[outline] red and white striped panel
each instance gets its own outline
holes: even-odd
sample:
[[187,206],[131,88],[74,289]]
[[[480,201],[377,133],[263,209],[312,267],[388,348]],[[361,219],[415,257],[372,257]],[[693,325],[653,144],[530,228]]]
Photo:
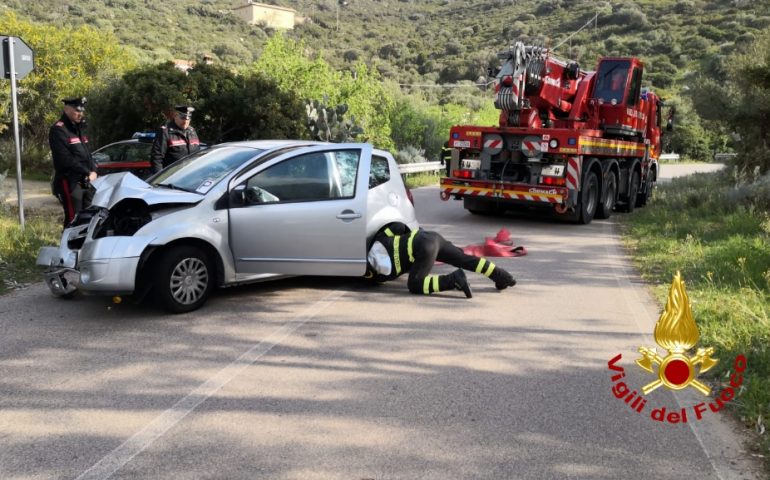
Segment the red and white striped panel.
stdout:
[[540,152],[540,142],[526,140],[522,142],[522,149],[524,153],[528,155],[535,154]]
[[[508,191],[498,191],[504,199],[511,199],[527,201],[550,203],[562,203],[562,197],[559,195],[549,196],[525,193],[519,193]],[[495,197],[497,196],[495,191],[489,190],[476,189],[471,187],[454,187],[442,189],[442,192],[448,195],[463,195],[485,197]]]
[[512,194],[504,193],[503,197],[525,201],[529,201],[549,203],[561,203],[560,199],[555,197],[549,197],[531,194],[524,194],[514,193]]
[[581,163],[578,158],[574,157],[569,157],[568,162],[567,168],[566,185],[568,189],[578,190],[580,186],[581,170]]
[[493,149],[502,148],[502,139],[498,137],[499,138],[493,138],[485,139],[484,143],[484,147],[489,149]]

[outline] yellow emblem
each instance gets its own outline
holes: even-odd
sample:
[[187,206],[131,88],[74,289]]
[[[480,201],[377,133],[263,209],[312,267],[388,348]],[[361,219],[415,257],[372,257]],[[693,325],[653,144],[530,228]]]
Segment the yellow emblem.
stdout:
[[709,395],[711,388],[696,379],[695,365],[700,365],[698,375],[709,370],[719,362],[711,357],[714,352],[714,347],[698,348],[694,357],[687,357],[686,352],[696,345],[699,339],[699,332],[692,315],[690,303],[680,274],[678,271],[673,279],[665,309],[656,323],[654,334],[655,342],[669,353],[664,357],[659,356],[655,348],[640,347],[639,352],[644,356],[635,362],[644,370],[654,374],[653,364],[658,365],[658,379],[644,386],[641,391],[646,395],[662,385],[672,390],[679,390],[692,386],[705,395]]

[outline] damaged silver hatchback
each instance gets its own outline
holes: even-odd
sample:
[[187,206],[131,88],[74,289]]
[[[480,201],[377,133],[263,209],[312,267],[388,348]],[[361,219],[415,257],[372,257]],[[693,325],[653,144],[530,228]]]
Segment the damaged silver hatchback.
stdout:
[[298,141],[250,141],[218,145],[179,161],[144,182],[128,172],[110,175],[95,180],[96,193],[91,207],[79,213],[62,235],[60,246],[41,248],[37,261],[54,296],[69,296],[77,290],[88,294],[145,296],[149,292],[170,312],[187,312],[202,306],[215,286],[222,287],[291,275],[358,276],[365,275],[367,244],[377,232],[391,222],[402,222],[413,228],[418,227],[411,198],[392,156],[367,144],[328,144]]

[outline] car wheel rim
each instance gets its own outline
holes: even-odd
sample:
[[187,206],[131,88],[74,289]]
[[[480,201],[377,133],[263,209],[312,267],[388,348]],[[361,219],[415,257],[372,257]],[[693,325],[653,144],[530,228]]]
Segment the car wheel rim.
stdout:
[[185,258],[176,265],[173,270],[170,279],[170,285],[171,293],[175,301],[184,305],[189,305],[194,303],[201,299],[207,289],[209,278],[207,269],[205,264],[200,258]]

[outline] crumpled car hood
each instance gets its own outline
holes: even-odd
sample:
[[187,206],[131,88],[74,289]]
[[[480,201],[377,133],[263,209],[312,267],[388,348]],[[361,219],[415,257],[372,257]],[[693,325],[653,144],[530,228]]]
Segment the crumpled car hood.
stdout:
[[128,171],[97,178],[92,184],[96,190],[92,203],[93,205],[110,209],[121,200],[128,198],[140,199],[150,205],[169,203],[169,204],[198,203],[205,197],[199,194],[163,188],[154,188]]

